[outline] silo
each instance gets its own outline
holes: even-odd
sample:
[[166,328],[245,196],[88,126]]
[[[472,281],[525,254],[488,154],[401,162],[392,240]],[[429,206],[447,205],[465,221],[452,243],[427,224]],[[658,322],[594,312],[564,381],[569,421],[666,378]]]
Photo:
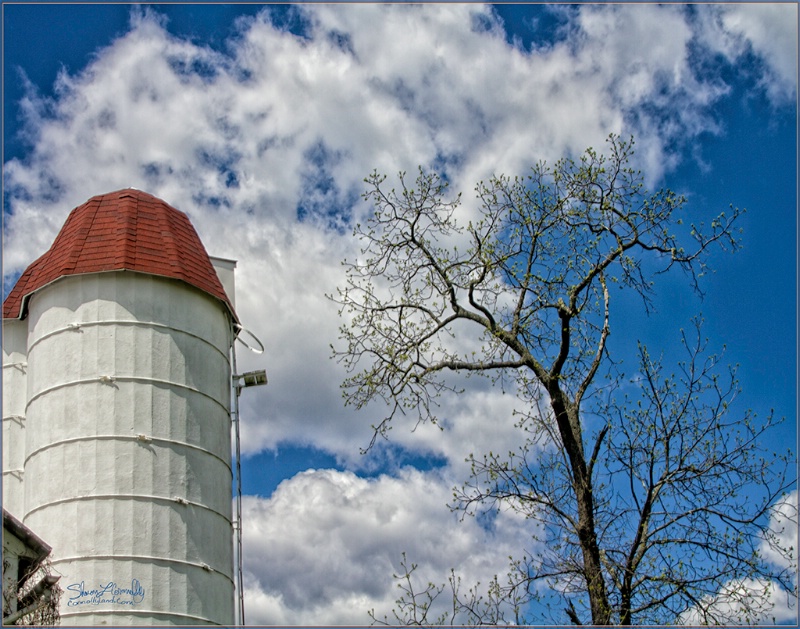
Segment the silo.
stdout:
[[24,522],[53,547],[53,568],[62,575],[61,619],[64,625],[234,624],[230,418],[231,371],[230,355],[237,316],[188,217],[155,197],[130,189],[96,197],[73,210],[49,252],[37,261],[9,295],[9,314],[27,322],[27,370],[24,478]]

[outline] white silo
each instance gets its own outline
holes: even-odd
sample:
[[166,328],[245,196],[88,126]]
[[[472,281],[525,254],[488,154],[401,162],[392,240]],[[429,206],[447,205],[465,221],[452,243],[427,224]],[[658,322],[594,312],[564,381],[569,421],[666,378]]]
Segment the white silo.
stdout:
[[26,326],[25,352],[9,353],[8,363],[26,361],[24,487],[23,521],[53,547],[53,567],[62,577],[61,618],[64,625],[234,624],[230,418],[231,354],[236,318],[232,304],[187,216],[156,198],[134,189],[95,197],[73,210],[50,250],[24,273],[4,304],[4,316]]

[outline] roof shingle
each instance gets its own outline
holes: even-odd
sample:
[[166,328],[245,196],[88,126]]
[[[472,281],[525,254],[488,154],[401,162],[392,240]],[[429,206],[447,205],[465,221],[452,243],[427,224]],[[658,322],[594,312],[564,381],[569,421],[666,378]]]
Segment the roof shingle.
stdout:
[[3,304],[3,318],[18,318],[25,315],[23,308],[25,297],[62,276],[118,270],[136,271],[181,280],[222,301],[236,320],[236,315],[204,247],[187,215],[150,194],[134,189],[126,189],[93,197],[73,210],[48,251],[30,265],[20,277]]

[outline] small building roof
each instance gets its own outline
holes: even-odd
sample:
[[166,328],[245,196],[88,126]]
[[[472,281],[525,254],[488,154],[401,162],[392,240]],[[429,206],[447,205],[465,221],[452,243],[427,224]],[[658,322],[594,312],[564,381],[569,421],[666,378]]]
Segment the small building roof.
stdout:
[[9,512],[2,508],[3,518],[3,527],[4,533],[11,533],[25,544],[30,554],[30,558],[38,563],[48,556],[52,548]]
[[129,188],[93,197],[73,210],[48,251],[30,265],[20,277],[3,304],[3,318],[25,318],[27,298],[34,292],[61,277],[98,272],[128,270],[181,280],[222,301],[236,321],[235,311],[217,275],[206,251],[187,215],[148,193]]

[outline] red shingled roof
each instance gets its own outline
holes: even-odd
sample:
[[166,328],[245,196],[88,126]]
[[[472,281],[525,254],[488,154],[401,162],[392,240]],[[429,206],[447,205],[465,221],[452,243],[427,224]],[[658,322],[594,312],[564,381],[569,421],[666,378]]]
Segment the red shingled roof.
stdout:
[[18,318],[24,315],[23,307],[25,298],[38,289],[63,276],[109,271],[126,270],[152,274],[181,280],[221,300],[236,319],[234,310],[210,261],[207,253],[187,215],[151,195],[132,188],[93,197],[73,210],[49,250],[29,266],[21,276],[3,304],[3,318]]

